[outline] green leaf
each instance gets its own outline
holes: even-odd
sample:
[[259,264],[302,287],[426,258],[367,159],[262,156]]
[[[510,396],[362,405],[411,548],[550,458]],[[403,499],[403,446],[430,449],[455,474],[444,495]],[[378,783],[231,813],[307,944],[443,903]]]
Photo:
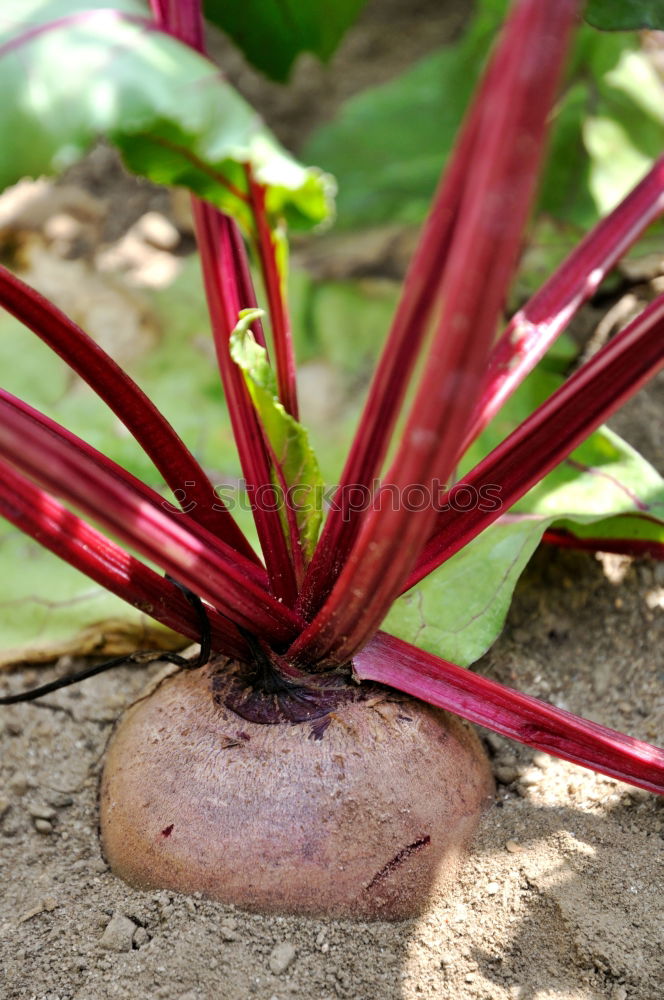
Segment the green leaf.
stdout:
[[305,155],[334,173],[339,180],[338,223],[341,228],[355,228],[390,222],[417,223],[424,218],[441,169],[451,150],[453,141],[492,37],[500,21],[504,3],[490,4],[484,2],[469,31],[458,44],[439,50],[387,84],[364,91],[346,102],[335,119],[317,130],[305,146]]
[[594,27],[604,30],[627,30],[648,28],[653,29],[664,29],[664,0],[589,0],[584,13],[585,19]]
[[[604,538],[636,538],[664,542],[664,481],[654,468],[616,434],[604,426],[588,438],[568,459],[550,473],[507,514],[395,603],[383,624],[388,631],[442,657],[464,666],[471,664],[489,648],[502,629],[516,582],[547,528],[557,525],[583,537]],[[537,370],[531,374],[464,459],[464,468],[469,468],[530,413],[560,382],[559,368],[568,347],[564,342],[554,357],[548,356]]]
[[[239,479],[240,470],[224,398],[215,362],[198,256],[185,259],[180,274],[168,288],[136,294],[128,301],[126,326],[136,326],[136,311],[141,310],[146,326],[154,332],[143,341],[143,354],[133,350],[131,360],[122,354],[124,345],[123,314],[116,303],[112,315],[119,329],[117,344],[109,338],[109,326],[103,322],[104,346],[140,385],[177,430],[202,464],[222,483]],[[73,375],[60,359],[33,334],[12,317],[0,309],[0,364],[3,387],[72,430],[154,488],[161,489],[164,482],[155,467],[111,412],[79,378]],[[72,300],[74,282],[84,282],[87,274],[78,261],[72,261],[57,270],[58,278],[66,288],[68,301]],[[77,312],[77,319],[92,336],[96,336],[94,300]],[[30,284],[31,272],[21,275]],[[99,288],[105,288],[96,274]],[[71,275],[67,273],[67,265],[71,264]]]
[[555,125],[551,132],[548,155],[545,162],[537,208],[535,226],[541,223],[543,215],[557,226],[569,226],[568,237],[565,243],[566,252],[573,247],[585,230],[589,229],[597,218],[597,208],[592,196],[589,185],[591,165],[584,142],[583,126],[589,112],[588,87],[585,81],[572,84],[560,98],[555,111]]
[[[664,515],[664,483],[657,471],[628,444],[606,426],[592,435],[563,462],[530,491],[515,507],[516,511],[543,516],[570,517],[602,514],[603,516],[640,511],[660,520]],[[657,534],[664,540],[664,532],[660,526]]]
[[306,563],[311,559],[319,533],[322,516],[323,482],[315,455],[309,443],[307,431],[284,408],[278,399],[276,379],[269,363],[265,349],[256,342],[250,329],[251,324],[264,313],[260,310],[249,309],[241,312],[239,321],[231,337],[230,344],[231,357],[243,372],[246,384],[270,445],[271,455],[275,468],[275,481],[287,491],[292,491],[292,499],[301,547]]
[[[490,46],[504,18],[506,4],[500,0],[479,0],[468,30],[459,42],[435,52],[389,83],[350,98],[333,121],[317,129],[305,147],[304,156],[334,173],[339,183],[338,225],[346,230],[390,222],[414,223],[425,217],[441,171],[451,151],[458,128]],[[661,147],[661,87],[651,70],[646,82],[647,60],[634,50],[639,41],[634,35],[604,35],[582,25],[576,33],[564,87],[556,108],[536,214],[550,216],[558,223],[569,227],[568,249],[575,244],[575,231],[587,230],[638,178]],[[611,135],[599,134],[598,120],[614,130]],[[623,145],[617,150],[613,140],[619,138]]]
[[462,666],[468,666],[480,657],[496,639],[502,629],[517,580],[541,539],[545,526],[539,522],[525,522],[493,525],[420,584],[397,600],[381,626],[387,631],[424,649]]
[[360,376],[369,377],[382,347],[398,301],[399,285],[389,280],[365,279],[360,281],[327,281],[314,284],[310,292],[309,317],[315,336],[317,353],[328,359],[338,370],[346,372],[356,379]]
[[147,12],[137,0],[121,0],[110,11],[98,0],[9,0],[3,4],[0,38],[0,133],[14,138],[0,150],[0,189],[23,177],[59,172],[80,158],[102,134],[119,147],[129,168],[159,184],[183,185],[235,217],[250,232],[252,223],[247,197],[246,165],[250,165],[257,181],[267,186],[267,210],[274,221],[284,215],[290,225],[302,228],[320,223],[329,213],[333,182],[319,171],[302,167],[279,146],[252,109],[207,60],[169,36],[139,22]]
[[185,640],[111,594],[56,558],[8,524],[0,521],[0,618],[2,625],[0,636],[0,668],[17,663],[50,661],[64,654],[117,656],[142,648],[177,649],[186,644]]
[[584,142],[590,156],[589,187],[601,215],[611,210],[641,178],[661,151],[664,119],[664,86],[644,53],[627,50],[622,53],[616,65],[598,81],[598,112],[588,116],[582,126]]
[[[664,124],[664,107],[662,102],[664,97],[664,87],[660,76],[656,71],[652,60],[642,52],[627,50],[622,53],[616,66],[605,74],[605,83],[623,93],[655,123]],[[661,128],[656,131],[661,147]]]
[[277,81],[285,82],[297,55],[308,50],[323,60],[329,59],[347,29],[355,20],[367,0],[260,0],[246,0],[242,3],[230,3],[225,0],[204,0],[204,11],[207,18],[228,33],[255,66]]
[[[635,507],[622,488],[607,491],[607,496],[600,499],[603,484],[613,478],[615,468],[610,464],[582,474],[570,468],[559,473],[562,479],[569,478],[567,490],[554,482],[538,487],[538,497],[523,501],[516,509],[524,515],[498,521],[416,587],[396,601],[383,624],[387,631],[464,667],[473,663],[490,647],[502,630],[515,586],[522,571],[548,528],[555,525],[592,538],[641,538],[664,542],[664,483],[659,476],[654,490],[648,494],[649,517],[660,517],[658,522],[634,515]],[[556,513],[537,513],[538,505],[544,510],[558,508]],[[632,467],[628,480],[640,479]],[[633,465],[647,465],[643,459],[637,459]],[[595,513],[584,513],[584,507]]]

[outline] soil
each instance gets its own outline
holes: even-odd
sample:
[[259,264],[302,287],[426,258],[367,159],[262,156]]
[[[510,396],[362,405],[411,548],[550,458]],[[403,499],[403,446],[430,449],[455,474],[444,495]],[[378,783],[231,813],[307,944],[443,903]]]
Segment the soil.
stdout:
[[[482,734],[494,765],[498,790],[455,887],[437,884],[422,918],[394,924],[255,915],[193,896],[131,890],[110,873],[101,855],[97,832],[97,791],[101,762],[114,722],[161,667],[123,668],[33,703],[0,711],[0,995],[10,1000],[125,1000],[136,997],[193,1000],[549,1000],[658,1000],[664,993],[664,800],[488,734]],[[503,635],[476,668],[498,680],[651,742],[664,744],[664,568],[661,564],[543,548],[522,577]],[[298,71],[299,105],[290,111],[282,89],[260,86],[238,59],[237,82],[260,104],[286,140],[300,137],[312,124],[306,87],[328,95],[325,116],[348,93],[368,83],[366,62],[374,60],[373,79],[385,78],[456,31],[467,5],[430,2],[413,5],[374,2],[326,72],[305,61]],[[145,211],[169,209],[163,193],[125,178],[109,151],[101,150],[67,179],[123,208],[106,214],[93,239],[116,241]],[[664,465],[664,375],[624,409],[612,424],[661,469]],[[66,666],[26,669],[0,679],[14,690],[48,680]]]

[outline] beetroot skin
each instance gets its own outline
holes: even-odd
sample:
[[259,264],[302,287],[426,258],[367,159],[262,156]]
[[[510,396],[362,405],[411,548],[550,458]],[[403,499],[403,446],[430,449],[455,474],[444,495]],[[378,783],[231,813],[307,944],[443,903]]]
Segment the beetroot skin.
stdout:
[[[460,858],[494,789],[488,764],[476,735],[457,717],[387,689],[343,682],[331,712],[323,694],[321,714],[304,722],[257,723],[237,713],[256,717],[255,694],[247,687],[246,711],[238,697],[237,676],[225,660],[195,672],[181,672],[164,680],[152,694],[134,704],[121,720],[109,746],[101,787],[101,833],[104,852],[114,872],[134,886],[193,892],[253,910],[372,919],[404,919],[422,911],[434,882],[453,880]],[[280,716],[278,695],[264,698]]]

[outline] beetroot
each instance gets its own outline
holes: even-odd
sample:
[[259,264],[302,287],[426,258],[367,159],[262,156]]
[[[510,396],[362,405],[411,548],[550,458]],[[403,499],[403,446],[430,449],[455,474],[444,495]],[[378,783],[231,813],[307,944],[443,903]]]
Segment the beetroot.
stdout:
[[[338,686],[305,691],[309,721],[291,722],[292,704],[274,695],[259,695],[238,682],[238,667],[219,660],[198,672],[181,672],[163,681],[152,695],[138,701],[123,717],[109,745],[101,788],[101,831],[103,850],[114,872],[135,886],[200,892],[222,901],[264,911],[330,915],[366,919],[401,919],[420,913],[435,882],[453,879],[460,858],[493,791],[489,766],[476,735],[456,717],[386,688],[340,681]],[[272,716],[269,722],[252,721],[237,712],[253,718]],[[298,705],[297,691],[289,697]]]

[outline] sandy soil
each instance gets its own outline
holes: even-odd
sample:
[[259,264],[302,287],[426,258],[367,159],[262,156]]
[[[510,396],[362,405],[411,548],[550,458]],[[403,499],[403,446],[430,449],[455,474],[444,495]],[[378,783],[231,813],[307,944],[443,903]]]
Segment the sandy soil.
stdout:
[[[141,691],[151,671],[125,668],[34,703],[0,711],[0,996],[9,1000],[108,1000],[141,997],[171,1000],[421,1000],[658,1000],[664,993],[663,800],[484,733],[498,782],[495,805],[488,811],[453,893],[436,886],[424,916],[402,924],[367,924],[246,914],[226,906],[164,892],[139,893],[115,879],[102,859],[97,836],[97,787],[104,750],[116,718]],[[504,634],[477,668],[499,680],[654,743],[664,744],[664,566],[542,549],[522,579]],[[369,82],[361,74],[350,83],[345,68],[377,57],[379,80],[384,58],[394,69],[445,39],[458,25],[460,4],[418,3],[407,29],[402,4],[382,2],[349,41],[333,71],[340,82],[332,92],[320,71],[305,64],[297,84],[299,112],[277,90],[264,98],[283,137],[293,140],[308,129],[311,86],[328,95],[325,114],[350,90]],[[663,376],[614,420],[614,425],[661,469],[664,465]],[[148,208],[165,208],[167,200],[134,183],[117,203],[131,208],[103,238],[113,240]],[[84,169],[87,190],[106,192],[110,160],[103,152]],[[0,685],[14,689],[52,678],[54,669],[25,670],[0,678]],[[253,76],[241,65],[234,75],[255,100]]]

